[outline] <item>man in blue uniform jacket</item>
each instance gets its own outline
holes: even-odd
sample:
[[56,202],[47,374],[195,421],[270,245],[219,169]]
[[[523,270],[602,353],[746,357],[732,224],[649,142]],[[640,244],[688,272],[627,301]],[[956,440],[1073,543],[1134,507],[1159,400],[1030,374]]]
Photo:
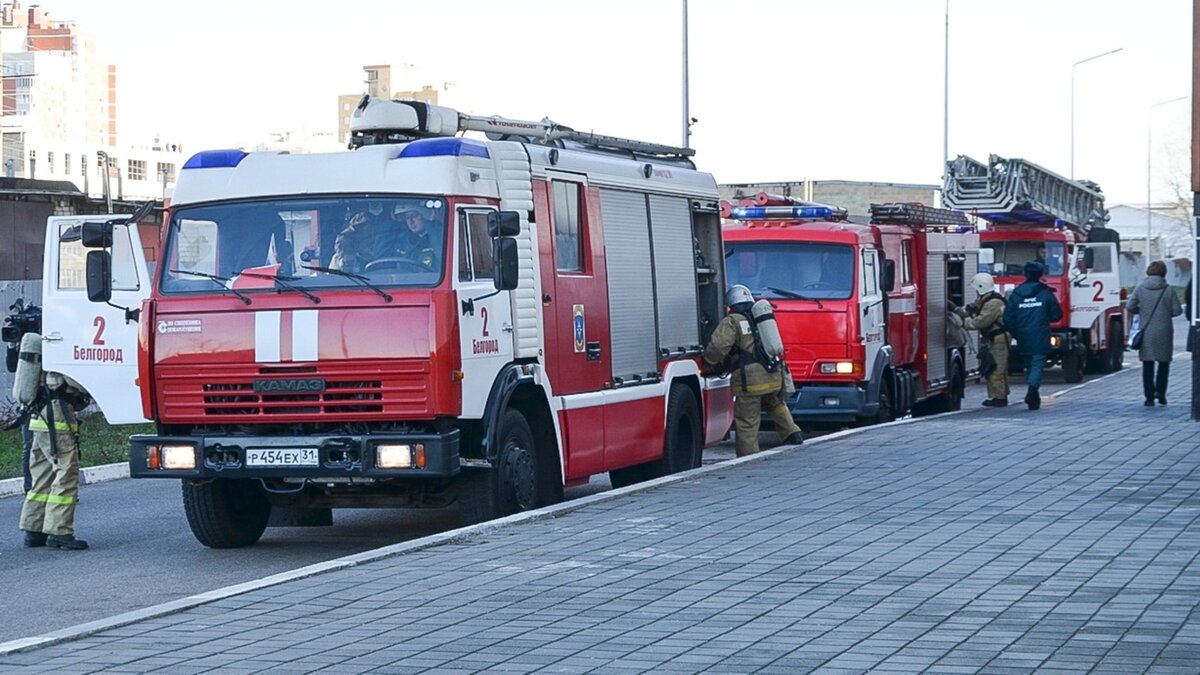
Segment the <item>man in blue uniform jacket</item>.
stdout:
[[1050,325],[1063,317],[1062,309],[1052,289],[1040,281],[1046,267],[1038,261],[1031,261],[1024,264],[1025,281],[1008,295],[1004,318],[1005,323],[1016,339],[1019,351],[1023,356],[1027,376],[1028,390],[1024,399],[1030,410],[1039,410],[1041,401],[1039,391],[1046,359],[1050,349]]

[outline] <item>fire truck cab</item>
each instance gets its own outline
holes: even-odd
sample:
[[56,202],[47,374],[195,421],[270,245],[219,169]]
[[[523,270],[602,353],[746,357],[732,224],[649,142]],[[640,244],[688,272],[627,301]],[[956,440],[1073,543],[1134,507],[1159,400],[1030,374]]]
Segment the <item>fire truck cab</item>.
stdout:
[[761,193],[736,205],[723,202],[723,212],[730,220],[724,229],[728,282],[747,286],[756,297],[770,300],[785,344],[787,363],[797,390],[787,403],[795,419],[803,425],[838,425],[884,421],[907,414],[959,409],[966,381],[977,376],[976,351],[968,345],[968,336],[949,319],[948,302],[964,305],[966,284],[977,269],[978,237],[964,219],[945,224],[927,220],[936,210],[920,208],[911,216],[908,205],[899,205],[900,216],[880,217],[875,224],[852,224],[841,209]]
[[[182,169],[164,225],[161,260],[139,310],[137,349],[141,408],[159,431],[130,439],[133,477],[182,479],[185,512],[196,539],[213,548],[255,543],[269,522],[329,524],[333,507],[437,507],[455,504],[470,522],[561,500],[563,488],[608,471],[615,486],[700,466],[702,448],[722,440],[733,418],[728,379],[701,376],[697,357],[723,312],[722,246],[715,180],[692,166],[691,150],[577,132],[553,123],[479,118],[425,103],[364,99],[354,114],[353,152],[301,155],[231,150],[198,153]],[[135,245],[128,261],[116,246],[127,227],[83,223],[89,298],[121,305],[122,274],[140,266]],[[487,131],[488,140],[456,136],[459,131]]]

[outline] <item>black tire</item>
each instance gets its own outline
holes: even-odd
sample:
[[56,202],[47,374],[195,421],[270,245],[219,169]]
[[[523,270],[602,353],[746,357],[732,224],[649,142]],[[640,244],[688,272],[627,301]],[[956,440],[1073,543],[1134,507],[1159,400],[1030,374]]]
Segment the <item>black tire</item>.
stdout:
[[960,367],[955,365],[954,370],[945,392],[920,402],[913,407],[913,417],[918,417],[955,411],[960,410],[965,392],[964,385],[964,376]]
[[700,409],[693,391],[683,384],[672,388],[668,402],[665,430],[663,455],[661,459],[633,466],[611,470],[609,474],[610,482],[614,488],[623,487],[667,475],[697,468],[701,465],[703,445],[703,433]]
[[892,421],[895,417],[893,408],[894,392],[894,377],[885,374],[883,381],[881,382],[878,402],[880,407],[874,417],[868,423],[881,424]]
[[233,479],[217,479],[199,483],[182,481],[182,495],[184,508],[189,526],[197,540],[205,546],[218,549],[243,547],[256,543],[265,531],[271,512],[271,505],[264,489],[257,480]]
[[536,508],[538,504],[538,477],[539,467],[533,435],[523,414],[511,408],[502,417],[498,432],[498,452],[490,469],[464,469],[458,478],[456,501],[461,520],[466,524],[482,522],[521,511]]
[[1122,322],[1115,321],[1110,324],[1108,354],[1109,357],[1108,372],[1116,372],[1122,370],[1124,366],[1125,342],[1125,336]]
[[1062,367],[1064,374],[1064,381],[1067,383],[1077,383],[1082,381],[1083,377],[1083,360],[1079,351],[1073,350],[1063,354],[1062,361]]
[[668,475],[697,468],[702,464],[703,436],[701,413],[693,391],[685,385],[673,386],[668,403],[661,475]]

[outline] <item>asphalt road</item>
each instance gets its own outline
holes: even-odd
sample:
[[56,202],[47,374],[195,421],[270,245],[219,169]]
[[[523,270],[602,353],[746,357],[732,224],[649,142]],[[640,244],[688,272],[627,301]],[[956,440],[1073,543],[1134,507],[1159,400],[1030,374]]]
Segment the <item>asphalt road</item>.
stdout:
[[[78,552],[23,548],[16,525],[22,500],[15,498],[0,499],[0,522],[10,524],[9,535],[0,546],[0,614],[11,619],[0,624],[0,642],[35,635],[379,547],[455,528],[458,522],[454,511],[335,510],[333,528],[269,528],[259,544],[244,549],[216,550],[205,548],[193,538],[183,515],[178,481],[122,480],[83,487],[75,530],[92,544],[90,551]],[[610,488],[607,475],[600,475],[588,485],[567,491],[570,499]],[[733,444],[728,441],[705,452],[705,464],[733,459]],[[1058,368],[1046,371],[1044,395],[1073,386],[1065,384]],[[963,408],[977,407],[987,394],[982,383],[969,386]],[[1019,376],[1012,379],[1013,403],[1019,405],[1025,386]],[[764,448],[779,444],[773,432],[764,432],[760,440]]]

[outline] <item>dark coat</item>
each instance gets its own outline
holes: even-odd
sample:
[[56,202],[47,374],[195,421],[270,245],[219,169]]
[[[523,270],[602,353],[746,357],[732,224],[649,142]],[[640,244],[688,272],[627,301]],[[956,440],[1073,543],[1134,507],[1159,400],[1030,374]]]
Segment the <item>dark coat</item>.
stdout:
[[1050,324],[1061,319],[1063,315],[1061,307],[1052,289],[1039,281],[1027,281],[1015,289],[1008,295],[1004,316],[1005,325],[1017,341],[1020,353],[1024,355],[1045,354],[1050,351]]
[[1134,290],[1127,303],[1127,310],[1132,315],[1137,314],[1143,332],[1142,345],[1139,349],[1139,360],[1144,361],[1168,362],[1172,360],[1174,350],[1173,317],[1182,315],[1182,306],[1174,290],[1160,276],[1148,276]]

